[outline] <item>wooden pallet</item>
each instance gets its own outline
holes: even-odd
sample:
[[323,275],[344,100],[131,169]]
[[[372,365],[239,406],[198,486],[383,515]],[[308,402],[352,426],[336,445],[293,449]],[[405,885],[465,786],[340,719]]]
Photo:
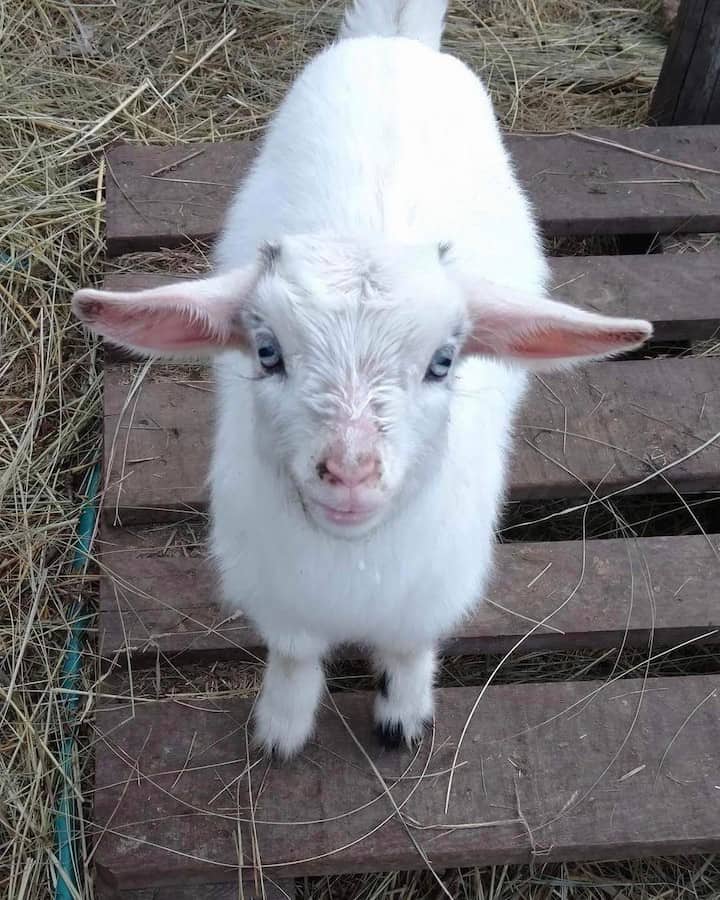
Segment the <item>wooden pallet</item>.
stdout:
[[[594,859],[720,850],[719,675],[645,678],[645,661],[625,678],[617,671],[607,680],[446,688],[439,691],[435,729],[416,754],[379,752],[371,734],[371,698],[367,693],[327,695],[314,744],[292,765],[269,767],[246,747],[250,702],[230,696],[104,702],[97,716],[95,820],[99,831],[95,858],[117,895],[142,900],[146,888],[163,887],[168,897],[197,896],[237,896],[238,877],[255,882],[260,895],[292,896],[295,875],[552,860]],[[105,461],[107,481],[100,546],[102,562],[99,638],[110,687],[142,668],[181,674],[187,665],[260,658],[262,644],[244,619],[224,620],[216,607],[213,574],[201,556],[168,544],[168,525],[204,513],[212,386],[207,373],[159,367],[130,395],[136,366],[109,354],[105,377]],[[658,358],[600,363],[575,374],[538,380],[520,418],[510,493],[516,501],[564,500],[579,507],[632,495],[685,496],[720,485],[720,358]],[[513,646],[547,650],[641,647],[644,661],[681,646],[720,641],[720,610],[717,605],[720,535],[691,534],[633,539],[504,544],[498,550],[498,572],[486,604],[445,644],[448,654],[508,652]],[[720,230],[720,175],[662,163],[661,157],[720,171],[720,127],[679,128],[511,139],[512,148],[548,235],[621,235]],[[108,155],[107,224],[110,253],[155,249],[213,237],[233,184],[253,156],[250,146],[226,144],[165,149],[119,146]],[[552,261],[557,295],[596,309],[652,318],[660,340],[679,342],[712,338],[720,328],[720,254],[561,257]],[[114,274],[111,286],[156,284],[161,276]],[[458,762],[445,811],[451,765]]]

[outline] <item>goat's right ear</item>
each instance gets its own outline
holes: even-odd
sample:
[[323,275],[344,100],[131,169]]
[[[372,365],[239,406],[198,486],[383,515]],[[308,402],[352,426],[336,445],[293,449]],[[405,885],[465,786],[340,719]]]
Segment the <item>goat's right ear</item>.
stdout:
[[462,351],[514,361],[528,368],[542,370],[565,367],[584,360],[599,359],[637,348],[651,337],[653,330],[651,323],[644,320],[612,317],[586,311],[545,297],[543,293],[529,294],[510,288],[477,280],[471,286],[469,309],[472,321],[471,332]]
[[257,279],[257,268],[253,265],[208,278],[183,281],[153,289],[130,292],[120,292],[86,289],[76,292],[72,301],[73,312],[89,329],[117,345],[149,355],[205,355],[225,349],[244,349],[249,341],[242,322],[241,311]]

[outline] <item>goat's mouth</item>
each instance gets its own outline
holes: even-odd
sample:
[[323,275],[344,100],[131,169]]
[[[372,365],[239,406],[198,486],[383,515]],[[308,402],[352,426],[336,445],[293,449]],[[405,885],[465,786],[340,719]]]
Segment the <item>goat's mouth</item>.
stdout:
[[304,484],[293,476],[292,481],[300,508],[307,520],[317,528],[331,535],[350,539],[363,536],[371,531],[386,517],[390,504],[391,494],[379,490],[367,491],[329,491],[314,484]]
[[349,538],[358,537],[366,534],[374,528],[382,518],[387,504],[329,503],[325,500],[321,501],[298,492],[300,496],[300,502],[306,517],[320,529],[336,536]]
[[349,505],[342,507],[330,505],[324,503],[316,502],[315,505],[324,517],[331,523],[335,525],[361,525],[366,523],[375,518],[378,514],[380,510],[380,506],[366,507]]

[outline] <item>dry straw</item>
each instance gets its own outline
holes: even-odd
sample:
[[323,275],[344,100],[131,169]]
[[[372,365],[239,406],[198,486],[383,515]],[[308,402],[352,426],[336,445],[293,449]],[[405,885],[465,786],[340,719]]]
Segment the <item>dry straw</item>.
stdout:
[[[37,900],[51,896],[57,875],[52,836],[53,806],[61,785],[61,657],[71,625],[68,616],[80,597],[93,602],[97,575],[81,576],[70,571],[74,534],[81,505],[80,486],[98,456],[102,367],[99,352],[69,317],[68,301],[73,288],[98,280],[106,269],[102,239],[103,149],[118,138],[141,143],[187,143],[257,136],[300,64],[334,32],[342,3],[311,0],[0,0],[0,511],[0,897]],[[504,125],[517,130],[582,129],[595,124],[632,125],[642,122],[665,48],[657,22],[657,0],[482,0],[458,0],[452,4],[446,45],[487,78]],[[451,896],[462,898],[716,896],[720,882],[714,862],[657,862],[529,870],[501,868],[445,876]],[[122,689],[134,697],[172,692],[194,695],[220,690],[251,694],[257,686],[257,669],[217,666],[212,671],[137,675]],[[82,743],[72,766],[72,789],[87,801],[77,824],[84,859],[93,757],[92,711],[97,692],[110,691],[98,678],[92,630],[84,650],[86,660],[77,718]],[[439,895],[433,875],[399,875],[322,880],[305,888],[306,897],[401,898],[418,900]],[[548,660],[531,653],[506,669],[506,678],[591,676],[608,663],[579,653]],[[197,271],[204,263],[190,252],[132,258],[126,266]],[[481,684],[498,661],[479,659],[448,662],[446,678]],[[77,897],[91,898],[93,887],[81,863]]]

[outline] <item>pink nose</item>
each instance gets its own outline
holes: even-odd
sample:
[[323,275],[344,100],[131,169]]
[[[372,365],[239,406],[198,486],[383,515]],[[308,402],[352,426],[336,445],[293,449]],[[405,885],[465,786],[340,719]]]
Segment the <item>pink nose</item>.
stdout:
[[353,488],[366,484],[377,476],[379,469],[379,461],[377,457],[368,455],[361,458],[351,465],[330,457],[318,465],[318,473],[322,479],[333,485],[341,485],[348,488]]

